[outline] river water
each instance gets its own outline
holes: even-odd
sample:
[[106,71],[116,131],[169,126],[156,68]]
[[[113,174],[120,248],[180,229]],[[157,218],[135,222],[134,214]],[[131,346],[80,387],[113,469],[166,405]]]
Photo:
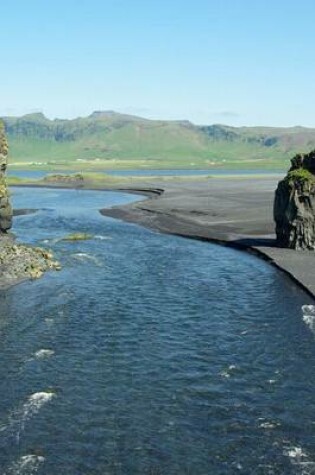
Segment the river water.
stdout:
[[[20,240],[51,248],[64,267],[62,271],[49,273],[41,280],[24,283],[0,294],[0,474],[81,475],[132,475],[315,474],[314,432],[315,428],[315,337],[309,320],[303,322],[301,306],[311,303],[309,298],[287,278],[266,263],[246,253],[202,242],[155,233],[140,227],[100,216],[98,208],[129,202],[140,198],[119,193],[70,190],[16,189],[12,193],[15,207],[42,208],[38,213],[15,218],[14,231]],[[78,242],[60,241],[64,235],[77,231],[92,233],[94,239]]]

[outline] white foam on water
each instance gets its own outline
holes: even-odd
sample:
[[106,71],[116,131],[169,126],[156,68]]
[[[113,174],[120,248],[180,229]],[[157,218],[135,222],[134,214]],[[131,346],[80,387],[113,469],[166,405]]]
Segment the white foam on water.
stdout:
[[95,235],[94,238],[100,240],[111,240],[112,238],[113,237],[101,235]]
[[315,333],[315,305],[303,305],[302,308],[303,316],[303,320],[313,333]]
[[230,365],[229,365],[227,369],[223,370],[219,373],[221,377],[230,378],[233,372],[237,369],[236,365],[232,365],[234,364]]
[[92,261],[97,263],[98,261],[95,256],[92,256],[86,252],[77,252],[74,254],[71,255],[77,259],[85,260],[84,259]]
[[315,475],[315,462],[311,461],[307,453],[300,447],[291,447],[285,451],[284,454],[289,457],[292,464],[296,467],[297,473],[304,475]]
[[13,411],[9,417],[8,423],[1,427],[1,432],[7,432],[10,434],[15,435],[16,441],[19,442],[21,433],[24,431],[26,422],[30,420],[33,416],[37,414],[44,405],[50,401],[56,395],[52,392],[45,392],[41,392],[33,393],[21,407],[15,411]]
[[[34,359],[40,360],[42,359],[46,359],[54,355],[55,353],[53,350],[49,349],[40,349],[33,354],[33,356],[27,359],[26,362],[30,362],[35,360]],[[1,432],[1,427],[0,430]]]
[[218,374],[221,374],[219,375],[226,378],[230,378],[231,375],[226,371],[222,371]]
[[52,317],[48,317],[44,319],[44,321],[47,327],[53,327],[55,324],[56,323],[55,318],[53,315]]
[[306,453],[303,452],[302,448],[298,447],[291,447],[287,452],[288,457],[292,459],[300,460],[302,458],[307,456]]
[[269,421],[265,420],[261,420],[263,421],[259,423],[259,427],[263,429],[274,429],[280,426],[280,423],[278,422]]
[[42,406],[53,398],[55,394],[52,392],[47,392],[41,391],[43,392],[37,392],[32,394],[24,405],[23,408],[23,415],[27,416],[28,414],[32,414],[37,413]]
[[304,315],[314,316],[315,318],[315,305],[303,305],[302,307],[302,311]]
[[311,331],[315,333],[315,316],[305,315],[303,316],[303,320],[306,324],[311,330]]
[[31,395],[23,406],[18,423],[17,439],[19,441],[20,433],[24,431],[25,423],[32,417],[39,412],[42,406],[49,402],[53,398],[55,394],[52,392],[46,392],[38,392]]
[[37,473],[41,465],[45,461],[44,457],[31,454],[20,457],[20,459],[12,464],[5,473],[4,475],[32,475]]
[[98,259],[94,256],[87,253],[80,253],[82,252],[78,253],[72,254],[73,257],[80,260],[88,260],[94,263],[99,266],[101,265]]
[[35,353],[35,357],[38,359],[40,359],[49,358],[49,357],[54,355],[55,352],[53,350],[47,349],[40,349]]
[[43,239],[41,242],[41,243],[46,244],[56,244],[61,240],[58,238],[45,238],[47,239]]

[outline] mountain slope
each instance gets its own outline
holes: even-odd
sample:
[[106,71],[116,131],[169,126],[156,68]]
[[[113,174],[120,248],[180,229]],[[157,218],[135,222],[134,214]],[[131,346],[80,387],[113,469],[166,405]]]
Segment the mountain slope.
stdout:
[[315,147],[315,129],[299,127],[290,128],[246,127],[239,128],[221,125],[196,126],[188,121],[172,121],[150,120],[139,117],[121,114],[110,111],[97,111],[87,117],[70,120],[49,120],[42,114],[31,114],[20,117],[3,117],[11,147],[11,161],[22,162],[61,162],[69,164],[81,160],[92,162],[96,160],[104,162],[112,159],[123,161],[141,160],[147,162],[153,167],[166,166],[181,166],[185,165],[206,166],[210,164],[231,163],[237,164],[254,163],[265,161],[278,165],[296,152],[306,152]]

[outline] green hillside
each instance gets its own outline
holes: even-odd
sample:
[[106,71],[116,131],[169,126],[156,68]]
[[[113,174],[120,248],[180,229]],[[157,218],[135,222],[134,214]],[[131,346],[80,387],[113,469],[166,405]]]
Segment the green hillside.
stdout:
[[265,167],[272,168],[287,167],[287,158],[298,152],[306,152],[315,147],[315,130],[301,127],[287,128],[253,127],[244,127],[238,128],[221,125],[197,126],[187,121],[160,121],[109,112],[95,112],[88,117],[71,120],[49,120],[42,114],[31,114],[20,117],[3,117],[10,145],[10,160],[12,165],[20,164],[52,168],[59,166],[75,168],[125,168],[136,167],[159,168],[176,168],[187,167],[200,168],[211,167],[260,168]]

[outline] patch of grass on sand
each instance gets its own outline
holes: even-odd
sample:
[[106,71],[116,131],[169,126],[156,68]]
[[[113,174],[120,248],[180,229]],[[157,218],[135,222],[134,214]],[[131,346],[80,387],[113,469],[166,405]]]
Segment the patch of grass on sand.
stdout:
[[26,178],[22,178],[14,176],[7,176],[6,179],[7,184],[10,186],[25,184],[26,184],[30,181]]
[[63,237],[61,240],[64,241],[77,241],[88,240],[93,239],[93,235],[87,233],[81,232],[75,232],[77,233],[72,233],[68,235]]

